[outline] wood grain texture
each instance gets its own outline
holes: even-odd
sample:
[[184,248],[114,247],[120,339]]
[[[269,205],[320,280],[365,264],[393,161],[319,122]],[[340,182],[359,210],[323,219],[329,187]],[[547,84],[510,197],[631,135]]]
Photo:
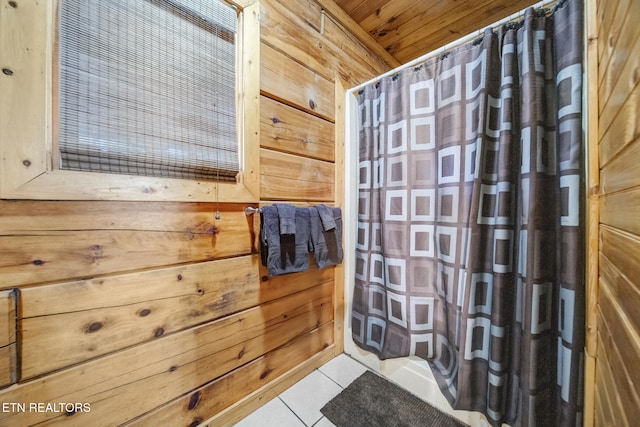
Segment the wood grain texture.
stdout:
[[598,114],[598,20],[595,0],[586,0],[585,5],[586,9],[585,14],[587,43],[585,71],[587,101],[585,105],[587,121],[586,147],[587,155],[587,172],[586,177],[588,190],[587,209],[587,241],[586,258],[588,267],[586,285],[585,300],[586,316],[585,345],[587,374],[592,375],[585,384],[584,419],[585,427],[592,427],[594,422],[595,390],[595,360],[592,360],[597,350],[597,337],[599,266],[598,260],[599,250],[600,196],[600,166],[598,138],[598,129],[599,125]]
[[618,268],[622,274],[634,281],[640,276],[640,238],[629,233],[625,233],[605,225],[601,225],[600,251]]
[[[46,151],[42,149],[51,144],[51,137],[43,123],[46,123],[51,112],[50,94],[46,94],[46,88],[50,86],[50,77],[48,71],[51,67],[51,39],[52,29],[48,21],[53,6],[52,2],[37,2],[29,1],[15,8],[3,5],[0,14],[0,26],[3,30],[3,39],[0,45],[0,56],[2,60],[2,68],[10,70],[12,75],[0,74],[0,91],[3,95],[0,101],[0,163],[2,161],[0,185],[0,195],[8,194],[25,182],[32,180],[43,173],[48,168]],[[45,25],[40,27],[38,31],[34,31],[23,23],[32,21]],[[20,144],[8,142],[20,141]]]
[[[381,59],[366,45],[362,44],[353,33],[354,29],[350,27],[345,29],[340,20],[329,13],[324,12],[327,7],[333,9],[327,1],[319,2],[305,0],[298,2],[283,2],[275,0],[265,0],[261,2],[262,39],[264,43],[278,50],[331,81],[337,73],[347,78],[353,87],[391,68],[388,60]],[[321,19],[321,27],[317,27],[306,17],[309,13]],[[387,52],[383,51],[387,57],[392,58]],[[360,65],[354,68],[354,62]]]
[[636,144],[640,143],[640,120],[638,120],[640,100],[640,84],[628,95],[626,102],[623,104],[615,115],[610,116],[612,120],[610,123],[603,123],[602,125],[607,127],[599,141],[599,149],[601,165],[606,165],[613,159],[626,147],[632,143]]
[[17,292],[14,290],[0,291],[0,388],[7,386],[16,382],[18,377],[16,353],[17,348],[16,341],[16,298]]
[[250,394],[214,416],[207,420],[202,425],[206,427],[231,427],[264,404],[275,398],[281,393],[333,358],[336,354],[334,346],[330,346],[325,349],[271,382],[268,387],[264,387]]
[[334,169],[333,163],[319,161],[263,149],[261,153],[261,194],[264,199],[276,200],[334,201],[335,194]]
[[310,332],[300,336],[283,346],[276,349],[253,361],[195,390],[189,394],[173,401],[127,424],[129,426],[164,426],[195,425],[201,423],[213,414],[217,414],[250,393],[254,392],[306,361],[316,354],[329,347],[333,341],[333,323],[329,322]]
[[214,219],[216,206],[212,204],[194,205],[171,204],[97,204],[89,209],[84,201],[79,204],[56,202],[20,202],[16,204],[0,202],[4,206],[8,207],[9,228],[0,232],[0,272],[4,279],[0,286],[7,288],[29,284],[90,277],[117,272],[123,272],[160,266],[212,260],[225,257],[250,254],[255,246],[256,232],[240,205],[227,206],[220,205],[221,220]]
[[330,122],[291,107],[263,96],[261,100],[261,112],[260,123],[262,147],[297,155],[333,162],[335,157],[334,136],[334,124]]
[[602,80],[603,75],[610,57],[614,50],[621,28],[622,27],[613,23],[620,22],[624,17],[624,12],[627,10],[630,0],[611,0],[607,2],[607,7],[598,7],[598,23],[600,44],[598,42],[598,61],[603,66],[599,68],[601,73],[598,79],[598,85]]
[[[241,167],[248,177],[241,176],[238,182],[214,185],[210,182],[163,178],[57,170],[55,142],[57,125],[54,121],[54,109],[56,88],[54,78],[56,29],[55,24],[55,2],[28,1],[18,6],[18,2],[6,3],[0,10],[0,55],[3,59],[3,71],[0,80],[0,139],[0,197],[8,199],[79,200],[207,201],[215,190],[223,201],[254,202],[258,201],[257,188],[259,171],[253,162],[258,156],[245,155]],[[243,133],[247,155],[258,149],[259,142],[253,133],[250,121]],[[259,58],[248,58],[244,56],[245,72],[254,74],[247,82],[259,80],[259,67],[245,66],[251,63],[259,63]],[[244,85],[242,97],[243,105],[251,110],[251,85]],[[260,55],[255,50],[247,49],[246,52]],[[258,103],[256,86],[254,100]]]
[[[621,426],[630,426],[625,413],[623,402],[619,389],[615,383],[615,377],[607,353],[600,344],[599,348],[596,366],[597,377],[596,388],[596,396],[599,402],[596,408],[595,427]],[[599,344],[604,340],[599,339]],[[600,330],[600,335],[604,332]]]
[[[370,51],[372,59],[381,61],[385,67],[396,67],[402,64],[398,60],[391,55],[378,43],[348,14],[332,0],[317,0],[327,15],[333,18],[337,24],[345,29],[357,39],[358,43],[366,47]],[[372,1],[368,0],[369,4]]]
[[638,352],[638,336],[623,323],[627,320],[616,312],[616,303],[612,300],[606,283],[601,282],[601,287],[600,305],[602,317],[602,326],[600,336],[600,342],[603,350],[611,364],[611,374],[621,403],[622,411],[626,416],[626,420],[637,420],[640,415],[640,399],[637,388],[638,372],[637,366],[640,360],[637,356]]
[[636,189],[607,195],[599,199],[600,205],[600,215],[602,223],[609,225],[617,229],[631,233],[640,237],[640,221],[637,220],[640,218],[640,188]]
[[[598,38],[598,100],[599,186],[599,245],[598,326],[598,346],[595,379],[595,426],[632,425],[639,416],[640,403],[637,386],[638,382],[637,367],[640,360],[640,316],[637,309],[640,299],[640,230],[637,219],[640,212],[638,165],[640,157],[640,126],[638,116],[640,101],[640,28],[636,22],[640,12],[640,0],[614,0],[597,2]],[[590,134],[590,146],[595,138]]]
[[417,2],[410,0],[380,0],[364,2],[360,0],[339,0],[335,2],[347,13],[385,49],[389,52],[401,63],[405,63],[435,49],[536,3],[532,0],[517,1],[497,0],[471,1],[449,0],[434,2]]
[[[341,208],[346,206],[345,186],[346,168],[345,160],[347,145],[346,140],[346,123],[345,110],[346,99],[345,82],[340,79],[336,79],[335,89],[336,109],[335,140],[336,149],[335,168],[335,195],[336,205]],[[345,284],[345,267],[343,263],[335,267],[334,316],[334,323],[335,329],[334,334],[336,342],[336,350],[339,354],[344,351],[345,297],[345,292],[348,288]],[[348,219],[343,215],[343,225]]]
[[281,52],[262,42],[261,49],[261,93],[269,97],[309,113],[330,121],[334,121],[334,104],[333,83],[324,77],[295,61]]
[[602,194],[609,194],[624,190],[631,189],[640,185],[640,176],[635,168],[640,163],[640,141],[628,145],[626,149],[622,151],[620,155],[610,162],[605,166],[601,168],[600,183]]
[[[634,352],[640,353],[640,314],[637,309],[640,303],[640,289],[619,271],[605,256],[601,255],[600,260],[603,274],[601,280],[606,286],[600,299],[600,311],[607,314],[605,319],[613,329],[612,334],[624,334],[625,338],[619,340],[625,361],[632,361],[639,358]],[[629,367],[634,366],[633,362]],[[621,325],[625,327],[620,329]]]
[[0,348],[0,389],[1,389],[15,383],[18,379],[17,354],[17,343],[13,343]]
[[0,348],[16,342],[16,292],[13,290],[0,291]]
[[55,402],[60,400],[91,403],[91,412],[78,412],[69,417],[61,413],[41,412],[19,413],[0,413],[0,424],[29,425],[44,421],[49,425],[81,425],[104,426],[118,425],[150,411],[283,345],[297,337],[332,320],[332,284],[325,284],[226,317],[185,331],[167,335],[160,339],[146,343],[11,387],[3,393],[3,400],[14,402]]
[[163,336],[301,291],[328,281],[333,276],[316,270],[297,274],[295,282],[286,284],[259,280],[258,256],[249,256],[114,277],[24,289],[22,296],[22,309],[19,327],[22,352],[22,379],[29,378],[143,342],[158,339]]
[[622,74],[629,61],[634,62],[634,46],[637,42],[640,35],[640,27],[636,25],[638,16],[640,16],[640,5],[636,0],[627,1],[619,2],[610,30],[610,34],[603,34],[608,43],[613,44],[608,46],[609,55],[605,55],[601,60],[599,72],[600,78],[599,88],[600,96],[600,112],[604,116],[605,109],[611,111],[612,107],[606,107],[610,101],[617,102],[616,98],[612,95],[617,92],[615,89]]

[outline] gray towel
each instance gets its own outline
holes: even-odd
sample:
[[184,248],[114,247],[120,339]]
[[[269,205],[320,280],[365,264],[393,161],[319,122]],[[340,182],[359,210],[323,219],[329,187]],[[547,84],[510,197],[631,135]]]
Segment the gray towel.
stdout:
[[311,246],[314,253],[314,257],[317,267],[321,269],[328,266],[340,264],[343,258],[342,237],[342,221],[340,208],[326,208],[330,211],[335,224],[335,228],[329,230],[325,230],[320,212],[321,208],[319,210],[317,206],[309,208],[311,227]]
[[295,234],[281,234],[278,210],[275,206],[264,206],[261,213],[261,258],[263,265],[267,267],[271,276],[307,271],[309,264],[309,241],[310,231],[309,210],[305,208],[295,208]]
[[325,205],[321,204],[314,207],[317,209],[324,231],[328,231],[332,230],[336,228],[336,222],[334,218],[334,214],[331,207],[330,208]]
[[286,204],[277,204],[276,207],[278,214],[279,218],[280,234],[296,234],[296,207],[292,205]]

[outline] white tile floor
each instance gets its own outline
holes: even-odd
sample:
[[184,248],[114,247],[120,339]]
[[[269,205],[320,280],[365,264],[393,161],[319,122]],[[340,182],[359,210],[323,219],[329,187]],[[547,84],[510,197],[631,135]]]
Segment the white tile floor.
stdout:
[[320,409],[343,389],[367,370],[365,366],[345,355],[341,354],[313,372],[256,411],[238,423],[233,427],[330,427],[335,425],[322,415]]

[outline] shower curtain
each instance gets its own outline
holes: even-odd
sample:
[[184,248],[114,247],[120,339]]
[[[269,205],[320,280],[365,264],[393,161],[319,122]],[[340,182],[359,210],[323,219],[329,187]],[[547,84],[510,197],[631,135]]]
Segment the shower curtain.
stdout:
[[382,359],[414,355],[427,360],[442,391],[454,409],[481,411],[493,425],[552,426],[582,424],[582,384],[584,333],[584,193],[582,109],[583,6],[581,0],[567,0],[550,11],[526,9],[523,21],[484,31],[482,38],[363,88],[359,95],[358,219],[355,278],[351,323],[354,342]]

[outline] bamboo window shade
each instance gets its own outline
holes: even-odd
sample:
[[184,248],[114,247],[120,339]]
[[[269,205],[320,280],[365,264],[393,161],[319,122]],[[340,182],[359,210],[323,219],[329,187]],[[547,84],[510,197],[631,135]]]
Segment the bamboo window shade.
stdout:
[[236,51],[237,13],[234,8],[218,0],[59,0],[59,144],[61,169],[200,180],[234,180],[239,170],[238,143],[236,128]]

